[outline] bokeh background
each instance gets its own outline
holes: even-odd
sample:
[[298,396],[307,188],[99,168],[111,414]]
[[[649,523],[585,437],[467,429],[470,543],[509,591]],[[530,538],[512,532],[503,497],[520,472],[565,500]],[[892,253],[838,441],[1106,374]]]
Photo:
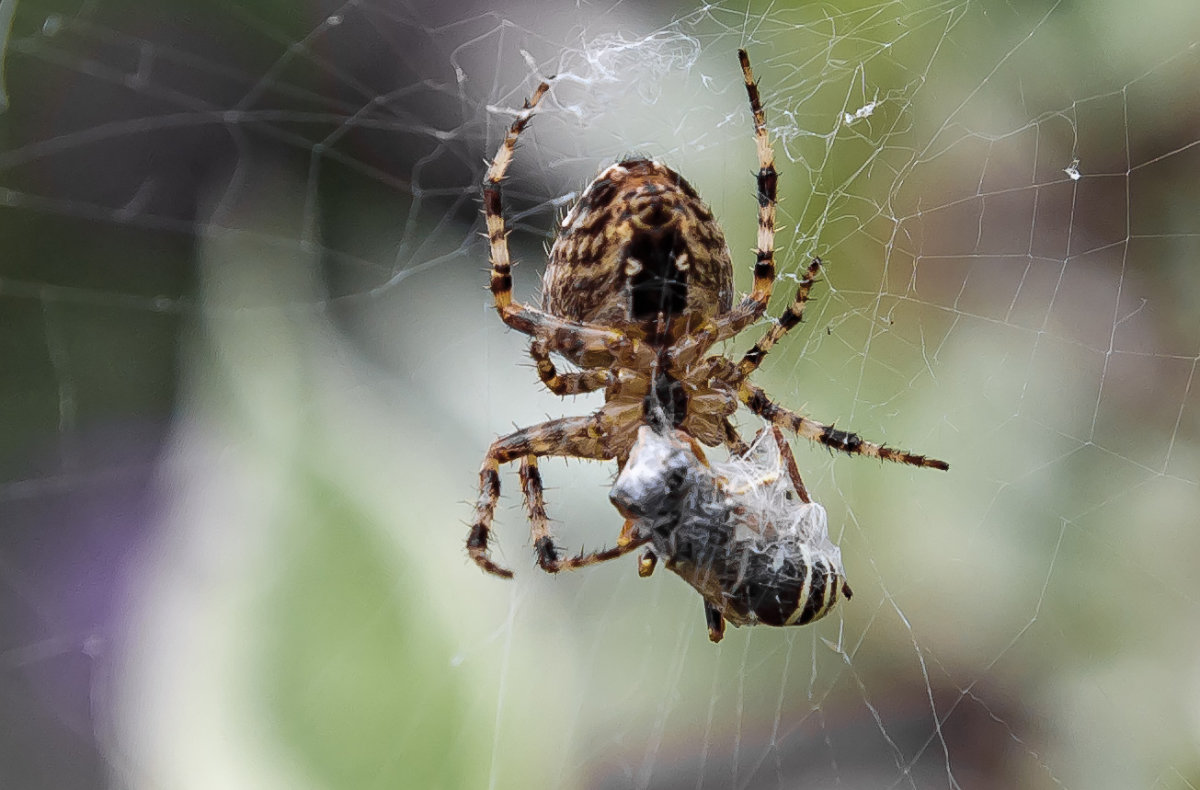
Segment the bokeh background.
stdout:
[[[228,3],[24,0],[0,3],[4,112],[0,116],[0,786],[33,788],[944,787],[1186,788],[1200,783],[1200,381],[1200,97],[1200,12],[1191,0],[1069,3],[930,2],[458,4],[405,0]],[[518,152],[506,193],[519,295],[536,300],[545,246],[556,218],[600,167],[633,152],[659,157],[687,175],[721,218],[746,290],[755,228],[752,128],[734,51],[748,48],[762,85],[781,175],[778,313],[812,254],[828,262],[803,328],[774,352],[757,379],[781,402],[875,439],[949,460],[949,474],[895,467],[795,444],[809,490],[826,506],[856,597],[827,620],[806,629],[732,629],[718,647],[708,643],[698,596],[667,571],[639,580],[633,558],[557,578],[537,572],[510,469],[494,548],[517,580],[488,579],[467,561],[463,543],[482,453],[497,434],[553,416],[586,413],[598,400],[553,398],[538,385],[521,337],[505,330],[488,305],[477,183],[519,104],[543,76],[558,75]],[[605,500],[611,466],[547,461],[548,505],[566,546],[611,545],[621,521]]]

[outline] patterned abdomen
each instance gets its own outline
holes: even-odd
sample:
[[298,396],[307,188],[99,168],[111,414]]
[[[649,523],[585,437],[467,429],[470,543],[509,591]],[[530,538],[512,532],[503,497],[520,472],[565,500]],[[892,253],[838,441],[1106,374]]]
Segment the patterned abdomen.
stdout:
[[562,222],[560,233],[551,250],[543,285],[543,309],[559,317],[617,327],[644,324],[662,316],[668,320],[681,315],[710,317],[730,310],[733,296],[732,267],[726,241],[712,214],[686,180],[668,167],[647,159],[628,159],[606,169],[589,186]]

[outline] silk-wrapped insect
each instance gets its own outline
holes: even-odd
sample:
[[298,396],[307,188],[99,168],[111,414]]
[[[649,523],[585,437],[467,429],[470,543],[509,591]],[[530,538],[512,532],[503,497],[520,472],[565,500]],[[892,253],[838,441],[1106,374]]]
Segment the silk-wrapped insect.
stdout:
[[710,640],[720,642],[726,621],[737,626],[761,623],[774,626],[801,625],[821,619],[834,608],[841,595],[849,599],[853,593],[845,581],[839,549],[829,539],[825,508],[810,499],[790,450],[778,428],[763,428],[745,452],[724,462],[709,462],[698,444],[686,433],[654,420],[641,428],[628,460],[610,492],[610,499],[627,519],[622,542],[649,544],[639,566],[639,575],[649,576],[659,560],[702,594]]

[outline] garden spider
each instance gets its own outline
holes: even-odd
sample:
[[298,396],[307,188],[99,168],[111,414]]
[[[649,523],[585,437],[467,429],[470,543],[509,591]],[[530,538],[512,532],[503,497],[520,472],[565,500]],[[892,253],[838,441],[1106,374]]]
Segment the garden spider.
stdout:
[[[737,455],[748,449],[729,419],[740,402],[768,422],[839,451],[944,470],[946,462],[877,444],[777,405],[748,378],[771,348],[801,321],[809,291],[820,270],[820,259],[811,262],[788,309],[738,362],[708,353],[715,344],[739,333],[764,316],[775,280],[774,249],[777,177],[760,98],[745,50],[738,53],[753,116],[757,156],[758,235],[752,292],[734,306],[732,264],[722,230],[689,182],[665,165],[645,158],[629,158],[606,169],[589,185],[563,220],[545,272],[541,310],[514,300],[506,227],[502,212],[501,183],[512,160],[517,140],[550,85],[541,82],[514,121],[481,184],[491,263],[490,290],[503,323],[532,337],[530,352],[542,381],[558,396],[605,389],[605,404],[592,415],[551,420],[503,436],[490,445],[480,471],[480,492],[467,542],[469,555],[484,570],[506,578],[513,573],[492,560],[487,544],[500,491],[499,465],[519,460],[521,482],[538,564],[548,572],[577,568],[622,556],[648,541],[625,528],[615,548],[561,558],[549,530],[537,460],[545,455],[616,461],[622,469],[650,410],[661,409],[670,426],[708,446],[724,445]],[[560,374],[550,357],[556,353],[580,369]]]

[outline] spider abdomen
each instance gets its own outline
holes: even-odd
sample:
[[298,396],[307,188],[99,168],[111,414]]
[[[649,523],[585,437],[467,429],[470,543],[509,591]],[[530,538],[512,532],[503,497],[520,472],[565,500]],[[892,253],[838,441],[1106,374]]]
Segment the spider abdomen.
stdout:
[[628,159],[606,168],[587,188],[564,220],[551,252],[543,283],[543,308],[550,314],[578,321],[624,328],[681,316],[712,317],[730,310],[733,297],[732,265],[725,239],[713,216],[692,186],[674,170],[648,159]]

